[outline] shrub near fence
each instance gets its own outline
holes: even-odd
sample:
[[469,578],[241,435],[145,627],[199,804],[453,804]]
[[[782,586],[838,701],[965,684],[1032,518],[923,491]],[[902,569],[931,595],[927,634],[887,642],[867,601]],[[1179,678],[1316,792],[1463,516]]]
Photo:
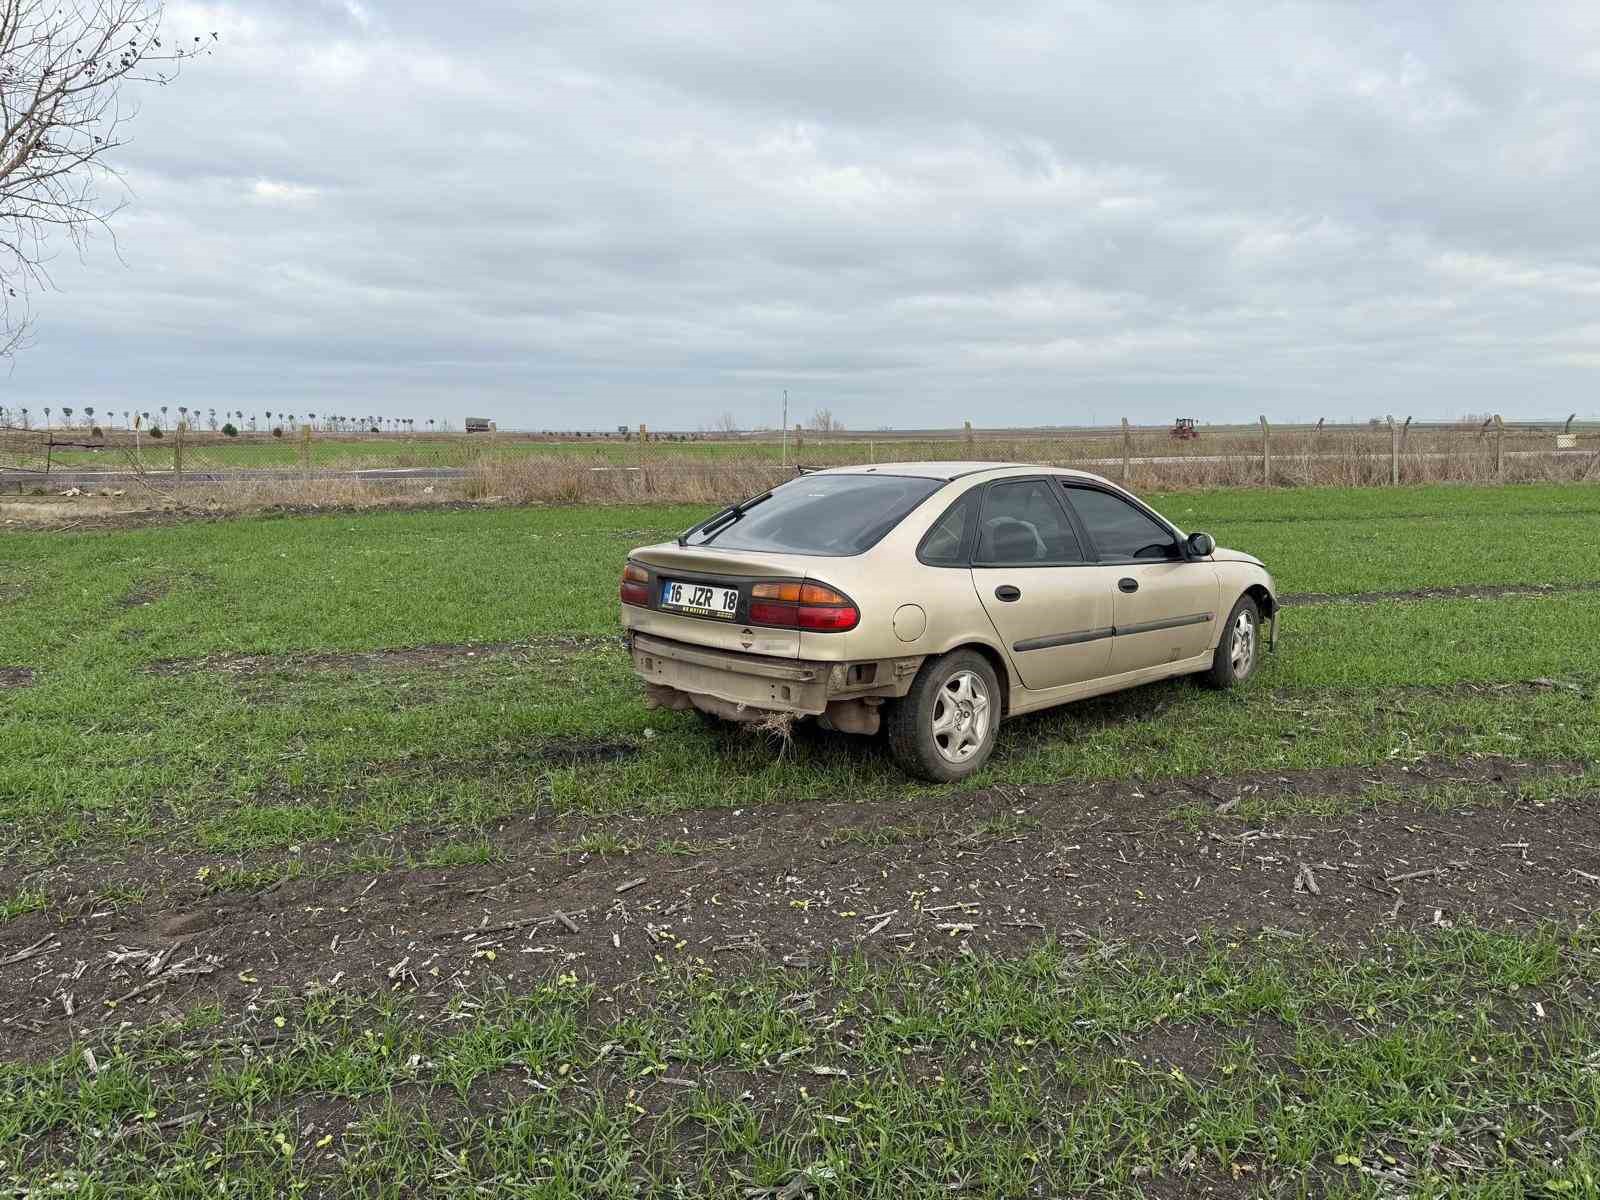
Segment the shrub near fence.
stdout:
[[1080,468],[1148,490],[1227,486],[1377,486],[1397,483],[1600,480],[1600,424],[1508,424],[1492,421],[1451,425],[1271,426],[1201,427],[1194,439],[1176,439],[1167,427],[879,432],[700,434],[650,432],[603,435],[333,433],[303,428],[229,435],[175,427],[157,441],[148,432],[0,431],[0,478],[20,488],[45,486],[51,477],[134,479],[163,494],[203,486],[209,500],[241,505],[359,499],[418,492],[435,499],[498,498],[528,502],[596,502],[656,499],[711,503],[754,493],[792,475],[796,468],[917,460],[1025,462]]

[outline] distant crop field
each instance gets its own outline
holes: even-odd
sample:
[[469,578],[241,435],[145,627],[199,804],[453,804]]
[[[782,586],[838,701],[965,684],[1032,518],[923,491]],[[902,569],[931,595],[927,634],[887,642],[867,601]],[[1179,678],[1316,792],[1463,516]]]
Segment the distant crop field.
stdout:
[[171,1195],[255,1194],[825,1197],[1245,1194],[1583,1196],[1600,1187],[1600,938],[1600,489],[1547,485],[1191,490],[1147,497],[1177,523],[1265,559],[1287,599],[1279,651],[1245,690],[1220,695],[1178,680],[1009,722],[986,771],[957,788],[908,783],[874,742],[803,730],[787,745],[645,708],[618,640],[616,578],[630,547],[666,538],[706,514],[700,505],[629,505],[348,513],[0,535],[0,1176],[18,1192],[126,1192],[159,1175]]
[[[703,440],[688,435],[572,440],[539,440],[517,436],[455,435],[438,437],[393,435],[358,437],[317,434],[307,441],[288,431],[282,439],[255,432],[233,439],[207,433],[187,435],[183,453],[189,469],[228,467],[294,470],[308,461],[316,468],[362,469],[392,467],[465,466],[498,460],[536,458],[601,465],[756,463],[778,465],[785,461],[837,465],[879,461],[952,460],[974,455],[993,460],[1121,454],[1121,440],[1107,436],[989,438],[969,444],[958,438],[923,440],[858,435],[791,439],[785,443],[774,437]],[[56,448],[51,460],[62,468],[117,470],[135,460],[150,470],[171,470],[177,462],[176,434],[137,439],[117,433],[105,446]],[[1194,452],[1192,443],[1174,444],[1153,441],[1141,448],[1173,453]]]
[[160,438],[114,430],[102,440],[87,440],[87,432],[59,431],[49,459],[56,470],[226,471],[351,471],[397,469],[529,470],[546,463],[552,469],[623,467],[658,473],[778,468],[784,465],[833,466],[909,461],[1020,461],[1092,466],[1108,474],[1128,457],[1144,486],[1236,483],[1351,484],[1388,482],[1396,470],[1409,481],[1568,480],[1590,474],[1600,435],[1586,427],[1573,437],[1573,451],[1558,455],[1554,430],[1519,426],[1500,432],[1470,424],[1401,431],[1381,427],[1285,428],[1268,437],[1259,427],[1203,427],[1191,438],[1174,438],[1167,429],[980,430],[923,436],[892,431],[851,431],[742,434],[676,433],[543,436],[524,434],[355,434],[289,429],[281,437],[255,430],[230,439],[218,433],[169,430]]

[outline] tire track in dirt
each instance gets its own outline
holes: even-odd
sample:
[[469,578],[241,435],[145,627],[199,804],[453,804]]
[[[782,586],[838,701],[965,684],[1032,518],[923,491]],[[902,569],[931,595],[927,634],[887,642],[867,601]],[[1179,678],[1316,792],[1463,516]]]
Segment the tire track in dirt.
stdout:
[[204,672],[250,676],[289,671],[354,671],[415,668],[449,668],[469,665],[492,658],[513,657],[558,650],[574,651],[621,644],[618,636],[562,635],[511,642],[435,644],[364,651],[242,655],[223,654],[191,658],[157,660],[143,668],[151,674],[173,676]]
[[[153,904],[182,908],[218,895],[216,884],[204,882],[230,871],[278,871],[287,882],[339,875],[342,862],[390,859],[396,871],[442,846],[466,841],[491,843],[498,853],[518,857],[579,854],[585,838],[597,835],[634,853],[665,845],[691,847],[815,837],[850,845],[922,840],[994,821],[1053,825],[1071,821],[1072,805],[1118,804],[1140,807],[1144,819],[1168,819],[1175,809],[1236,805],[1248,797],[1271,803],[1309,796],[1337,801],[1383,785],[1404,792],[1447,784],[1483,784],[1491,796],[1508,795],[1524,780],[1582,774],[1584,763],[1521,761],[1488,755],[1458,759],[1424,758],[1415,762],[1170,778],[1147,782],[1125,779],[1045,785],[998,785],[979,791],[918,794],[860,802],[802,800],[737,809],[721,806],[656,814],[531,813],[491,822],[493,827],[417,825],[254,852],[204,851],[146,841],[117,851],[82,846],[71,858],[15,871],[19,887],[45,892],[66,908],[94,905],[97,894],[134,891],[151,894]],[[608,761],[637,751],[631,743],[556,738],[493,765],[535,767]],[[428,775],[436,763],[399,761],[390,766],[396,771]],[[444,775],[473,768],[447,761],[436,766]],[[371,869],[354,873],[370,879]]]
[[1373,604],[1393,602],[1469,599],[1535,598],[1600,591],[1600,580],[1552,584],[1524,584],[1470,585],[1348,593],[1327,593],[1309,592],[1284,594],[1279,598],[1285,606],[1310,607],[1343,604]]
[[235,1014],[266,997],[321,986],[415,991],[425,1004],[442,1004],[461,990],[502,982],[513,989],[555,965],[615,988],[663,961],[803,963],[857,948],[871,955],[1016,952],[1043,938],[1128,940],[1156,949],[1178,949],[1208,929],[1250,934],[1276,930],[1360,945],[1389,930],[1465,922],[1518,927],[1588,919],[1600,905],[1600,813],[1592,799],[1439,812],[1410,807],[1252,825],[1225,814],[1194,824],[1170,816],[1172,799],[1220,799],[1321,787],[1340,795],[1407,775],[1477,783],[1487,799],[1530,774],[1576,767],[1489,762],[1480,763],[1162,782],[991,790],[977,795],[877,804],[821,803],[606,821],[603,829],[639,840],[670,835],[694,848],[689,854],[650,850],[604,856],[553,852],[574,827],[533,820],[506,825],[494,839],[509,859],[501,865],[290,881],[250,896],[174,896],[120,910],[58,905],[0,926],[0,1052],[15,1056],[43,1054],[107,1022],[145,1023],[178,1006],[210,1001]]

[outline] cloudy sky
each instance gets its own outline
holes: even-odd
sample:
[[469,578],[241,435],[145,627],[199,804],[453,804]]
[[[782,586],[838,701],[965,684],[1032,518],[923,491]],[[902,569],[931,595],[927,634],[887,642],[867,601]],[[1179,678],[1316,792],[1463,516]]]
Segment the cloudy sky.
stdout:
[[824,406],[852,427],[1154,420],[1414,416],[1600,414],[1600,4],[1476,2],[1185,3],[1153,2],[604,3],[600,0],[242,0],[168,6],[168,33],[219,32],[219,49],[169,89],[147,94],[119,161],[129,190],[115,232],[55,261],[56,289],[36,298],[37,338],[0,387],[13,403],[135,408],[177,406],[499,419],[503,427],[699,426],[731,411],[743,426],[776,422],[784,387],[797,420]]

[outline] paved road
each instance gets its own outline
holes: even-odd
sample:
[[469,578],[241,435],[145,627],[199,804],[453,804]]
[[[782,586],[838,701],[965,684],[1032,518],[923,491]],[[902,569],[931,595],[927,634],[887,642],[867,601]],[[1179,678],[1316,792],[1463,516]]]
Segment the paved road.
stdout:
[[[44,476],[38,473],[0,470],[0,491],[44,487],[57,491],[72,488],[125,488],[137,485],[141,478],[159,487],[170,486],[175,476],[169,471],[148,471],[142,475],[131,471],[58,470]],[[314,470],[310,477],[319,480],[337,479],[380,483],[405,480],[440,481],[467,478],[467,468],[438,467]],[[306,477],[297,470],[242,468],[224,470],[184,472],[184,484],[230,483],[239,484],[293,483]],[[1137,457],[1130,460],[1130,465],[1216,464],[1230,462],[1259,462],[1259,454],[1187,455]],[[1548,458],[1590,453],[1586,450],[1548,450],[1506,450],[1506,459]],[[1308,460],[1344,460],[1350,456],[1342,454],[1304,455],[1285,454],[1277,457],[1279,462],[1303,462]],[[1120,468],[1122,458],[1074,460],[1074,467]],[[1452,453],[1405,454],[1404,461],[1458,457]],[[591,471],[638,471],[638,466],[618,465],[590,467]],[[686,462],[681,465],[700,473],[713,464]],[[743,469],[745,465],[727,464],[728,469]],[[1372,455],[1372,460],[1382,462],[1386,455]]]

